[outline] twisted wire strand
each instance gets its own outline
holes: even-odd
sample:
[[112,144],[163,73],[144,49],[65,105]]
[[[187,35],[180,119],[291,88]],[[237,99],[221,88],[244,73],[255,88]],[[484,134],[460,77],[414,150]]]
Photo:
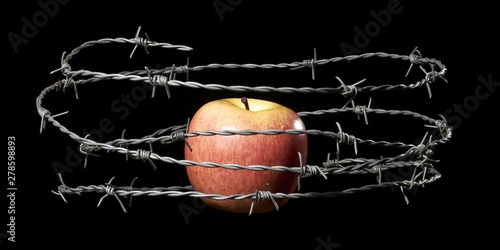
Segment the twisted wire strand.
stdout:
[[[61,71],[69,78],[74,78],[80,76],[91,76],[87,80],[75,82],[75,84],[80,84],[108,79],[119,80],[142,81],[149,81],[148,77],[139,76],[147,74],[146,70],[127,72],[123,72],[111,74],[82,70],[72,71],[69,62],[72,58],[82,50],[93,46],[97,44],[122,43],[126,43],[137,44],[137,37],[132,39],[118,38],[106,38],[94,41],[88,41],[76,48],[65,57],[62,58],[60,68],[52,72]],[[259,86],[255,87],[241,86],[228,86],[217,84],[206,84],[190,81],[183,82],[178,80],[170,80],[165,83],[170,86],[181,86],[198,89],[213,90],[221,90],[239,92],[246,92],[250,91],[254,92],[265,93],[273,92],[280,93],[301,93],[305,94],[312,93],[326,94],[333,93],[342,93],[342,87],[332,88],[328,87],[320,88],[312,88],[308,87],[298,88],[287,87],[277,88],[270,86]],[[330,63],[375,57],[407,60],[413,63],[433,65],[437,65],[440,70],[436,75],[442,78],[446,71],[446,68],[440,61],[433,58],[415,57],[411,55],[403,55],[391,54],[383,52],[377,52],[373,53],[366,53],[359,55],[353,55],[341,57],[335,57],[328,59],[313,60],[314,65],[322,65]],[[304,66],[304,61],[299,62],[270,64],[240,64],[228,63],[224,64],[216,63],[191,67],[184,66],[178,67],[171,67],[167,70],[156,70],[150,71],[154,74],[161,72],[168,73],[173,71],[178,72],[199,71],[207,69],[215,69],[219,68],[232,69],[238,68],[249,69],[295,68]],[[430,78],[426,75],[422,80],[412,84],[399,84],[393,85],[385,84],[377,86],[365,86],[356,89],[360,92],[383,91],[413,89],[428,84]],[[159,46],[165,48],[182,50],[183,51],[189,51],[193,49],[183,45],[174,45],[167,43],[159,43],[152,41],[147,41],[147,46],[154,47]]]
[[[104,38],[98,40],[88,41],[77,47],[70,52],[65,59],[67,61],[71,60],[75,55],[81,52],[81,50],[91,47],[95,45],[117,43],[122,43],[137,44],[136,38],[129,38],[131,39],[123,38]],[[191,47],[183,45],[175,45],[168,43],[161,43],[152,41],[148,41],[147,44],[150,47],[161,47],[167,49],[175,49],[183,51],[190,51],[194,50]]]
[[[233,85],[229,86],[220,84],[205,84],[193,81],[165,80],[161,77],[167,78],[161,75],[158,79],[169,86],[178,87],[185,87],[195,89],[200,89],[214,91],[248,92],[267,93],[271,93],[290,94],[294,93],[305,94],[324,94],[341,93],[344,91],[342,87],[320,87],[316,88],[310,87],[283,87],[261,86],[251,86]],[[68,74],[72,77],[91,76],[91,78],[74,82],[77,84],[81,84],[106,80],[124,80],[145,82],[149,82],[149,77],[131,74],[117,73],[112,74],[85,70],[76,70]],[[377,86],[366,86],[357,88],[357,92],[369,92],[401,90],[408,90],[417,88],[426,85],[427,80],[425,78],[412,84],[397,84],[393,85],[389,84],[384,84]]]
[[[156,196],[179,197],[209,198],[216,200],[226,200],[231,199],[235,200],[248,199],[257,199],[257,193],[224,195],[216,194],[208,194],[196,191],[190,186],[174,186],[166,188],[162,187],[150,188],[145,187],[141,188],[125,187],[116,187],[115,185],[113,192],[119,196]],[[304,198],[331,198],[356,193],[362,191],[371,191],[377,189],[386,188],[392,186],[400,186],[405,188],[409,187],[410,184],[408,180],[403,181],[383,182],[379,184],[370,184],[360,187],[349,188],[341,191],[315,192],[299,193],[270,193],[271,197],[280,199],[285,198],[295,199]],[[69,187],[64,184],[58,185],[58,191],[62,194],[102,193],[108,193],[109,185],[98,185],[78,186],[74,188]],[[417,187],[426,184],[431,183],[441,178],[441,174],[436,170],[432,168],[428,173],[431,177],[414,182],[412,187]]]
[[[71,188],[65,185],[60,175],[61,184],[56,193],[66,200],[62,194],[105,193],[98,205],[106,196],[115,196],[125,212],[126,211],[118,196],[136,196],[205,197],[218,200],[231,199],[264,199],[260,195],[266,198],[289,198],[293,199],[304,198],[333,197],[393,186],[410,189],[435,181],[442,176],[428,163],[436,161],[429,158],[432,154],[434,147],[448,142],[451,137],[451,129],[444,118],[436,119],[408,110],[386,110],[354,105],[354,98],[358,92],[405,90],[426,86],[429,92],[429,97],[432,97],[429,84],[439,78],[447,82],[445,78],[446,68],[439,60],[432,58],[424,58],[416,47],[410,55],[401,55],[379,52],[324,59],[316,59],[316,50],[313,58],[290,63],[264,64],[255,64],[215,63],[189,67],[188,64],[177,67],[173,66],[158,70],[150,69],[109,73],[84,70],[71,70],[70,60],[84,49],[97,45],[116,43],[135,45],[131,57],[140,45],[148,52],[147,47],[157,47],[191,52],[191,47],[151,41],[147,35],[143,38],[139,36],[140,27],[134,39],[118,38],[107,38],[86,42],[72,50],[69,54],[63,53],[61,60],[61,67],[50,73],[60,71],[66,78],[44,88],[36,99],[36,106],[41,119],[40,134],[48,122],[80,144],[80,149],[106,150],[124,154],[133,159],[147,161],[156,169],[153,160],[183,166],[196,165],[211,168],[224,168],[234,170],[243,169],[257,171],[288,171],[302,175],[304,171],[303,167],[270,166],[229,164],[222,164],[211,162],[198,162],[176,159],[154,153],[151,145],[156,142],[169,143],[185,140],[187,144],[186,137],[207,136],[231,136],[276,135],[285,134],[294,135],[305,134],[313,136],[321,136],[335,140],[339,143],[384,147],[393,147],[407,150],[403,153],[392,157],[382,157],[378,159],[369,159],[363,158],[328,160],[320,166],[307,164],[309,171],[302,177],[309,177],[321,174],[330,175],[355,174],[372,174],[394,168],[413,167],[415,171],[411,180],[388,182],[374,184],[338,191],[283,194],[264,190],[249,194],[236,194],[227,196],[216,194],[204,194],[193,190],[191,186],[182,187],[178,186],[168,187],[146,188],[118,187],[110,184],[82,186]],[[419,145],[400,142],[376,141],[368,139],[362,139],[340,132],[323,131],[314,129],[306,130],[264,130],[260,131],[250,130],[195,131],[187,132],[188,124],[168,127],[137,139],[120,138],[104,143],[100,143],[74,133],[60,123],[55,118],[67,112],[54,115],[42,105],[43,100],[49,92],[73,86],[78,100],[76,85],[80,85],[105,80],[122,80],[149,83],[154,87],[161,86],[166,88],[170,86],[217,91],[272,93],[329,94],[333,93],[342,95],[353,94],[351,98],[352,108],[347,107],[297,112],[299,116],[323,115],[344,112],[352,112],[358,115],[370,113],[384,115],[396,115],[411,116],[424,121],[430,127],[438,129],[441,133],[441,137],[424,143],[426,136]],[[175,79],[175,74],[187,74],[191,71],[199,71],[213,69],[290,69],[311,68],[314,80],[314,67],[342,61],[350,61],[375,57],[388,58],[411,62],[407,75],[414,64],[418,64],[425,75],[421,80],[410,84],[383,84],[376,86],[355,86],[362,81],[352,85],[346,85],[338,78],[342,85],[335,87],[286,87],[207,84],[191,81],[182,81]],[[136,149],[129,149],[129,145],[136,145],[149,142],[152,150]],[[415,173],[424,164],[425,172]],[[427,72],[422,66],[430,66],[431,71]],[[432,177],[425,178],[426,173]]]
[[[143,137],[142,139],[117,139],[111,142],[105,143],[98,143],[87,138],[83,138],[72,132],[53,118],[47,110],[41,107],[42,99],[49,90],[55,88],[55,84],[48,87],[42,92],[37,100],[37,105],[40,105],[38,110],[43,119],[49,121],[62,132],[67,134],[74,140],[88,146],[99,147],[100,149],[114,151],[124,154],[130,154],[136,158],[140,158],[140,152],[126,149],[116,145],[131,144],[136,144],[150,142],[155,142],[165,140],[172,140],[171,135],[167,136],[153,137],[169,131],[180,129],[184,129],[186,125],[173,126],[166,129],[157,131],[152,135]],[[208,131],[184,133],[185,137],[221,135],[226,136],[241,135],[248,136],[260,134],[265,135],[271,135],[288,134],[295,135],[299,134],[318,135],[337,140],[340,134],[331,131],[309,130],[293,130],[272,130],[256,131],[252,130],[234,131],[227,130],[225,131]],[[285,171],[290,170],[299,173],[299,169],[290,168],[282,166],[243,166],[235,164],[199,163],[176,159],[151,153],[148,158],[162,161],[168,163],[178,164],[183,166],[196,165],[207,167],[221,167],[229,169],[269,170],[280,171]],[[394,142],[367,140],[356,138],[357,142],[362,145],[404,148],[411,148],[416,145],[411,144],[407,144],[400,142]],[[395,111],[375,110],[381,113],[395,115],[411,115],[422,119],[432,123],[442,123],[429,117],[410,111]],[[449,139],[450,136],[434,142],[435,143],[441,143],[441,141]],[[371,112],[373,109],[367,109],[367,112]]]
[[[161,156],[155,153],[149,152],[148,159],[160,160],[160,161],[171,164],[176,164],[182,166],[189,166],[196,165],[211,168],[224,168],[234,170],[244,169],[248,170],[259,171],[269,170],[282,172],[287,171],[298,173],[301,171],[299,167],[275,166],[269,166],[253,165],[247,166],[236,164],[222,164],[211,162],[196,162],[188,160],[180,160],[166,156]],[[98,143],[87,138],[83,138],[70,131],[59,123],[59,122],[50,116],[48,116],[48,119],[54,126],[59,128],[62,132],[67,134],[74,140],[87,145],[92,146],[99,147],[100,149],[114,151],[118,153],[130,155],[134,158],[141,159],[141,154],[140,150],[130,150],[127,148],[112,145],[104,143]],[[387,162],[391,162],[409,155],[410,150],[403,154],[392,160],[388,160],[392,158],[385,158],[376,163],[356,165],[358,170],[364,166],[371,167],[375,165]],[[344,168],[342,169],[337,169],[336,173],[348,171],[351,168]],[[332,172],[332,169],[321,168],[321,171],[328,173]],[[374,142],[370,140],[366,140],[378,146],[383,142]],[[215,131],[208,133],[212,135],[216,135]],[[393,143],[385,145],[395,145]],[[416,146],[412,146],[410,149],[414,148]],[[336,133],[331,132],[334,136]],[[406,145],[404,146],[408,147],[411,145]],[[121,144],[120,141],[115,141],[117,142]],[[237,132],[236,130],[231,132]]]
[[[178,129],[184,129],[186,125],[173,126],[166,129],[160,130],[149,136],[146,136],[141,139],[117,139],[109,143],[97,143],[87,138],[83,138],[70,131],[54,119],[46,109],[40,108],[38,113],[57,127],[64,133],[68,134],[72,139],[88,146],[98,147],[101,149],[115,151],[119,153],[132,155],[136,158],[140,159],[141,152],[123,148],[115,145],[130,144],[135,144],[147,142],[154,142],[167,139],[165,138],[169,136],[155,137],[155,136]],[[285,131],[277,130],[255,131],[249,130],[242,131],[214,131],[192,132],[183,135],[187,137],[222,135],[226,136],[239,135],[247,135],[245,136],[260,134],[268,135],[289,134],[299,134],[320,135],[335,139],[338,139],[338,133],[331,132],[327,131],[311,130],[304,131],[300,130],[287,130]],[[183,166],[196,165],[207,167],[220,167],[230,169],[245,169],[257,171],[265,170],[282,171],[291,171],[299,174],[300,168],[290,168],[282,166],[243,166],[235,164],[199,163],[183,160],[179,160],[169,157],[164,157],[151,153],[148,158],[162,161],[168,163],[178,164]],[[388,146],[406,148],[414,147],[414,145],[399,142],[391,143],[384,141],[362,140],[358,139],[360,144],[365,144],[375,146]],[[441,125],[442,121],[429,118],[410,111],[381,111],[381,113],[411,115]],[[346,172],[351,168],[337,169],[335,173]],[[42,92],[41,98],[37,99],[37,103],[41,106],[41,100],[46,92]],[[325,169],[321,171],[329,173],[332,172],[332,169]],[[54,88],[56,85],[50,85],[47,90]],[[440,142],[437,139],[434,143]],[[361,167],[366,166],[362,164]]]

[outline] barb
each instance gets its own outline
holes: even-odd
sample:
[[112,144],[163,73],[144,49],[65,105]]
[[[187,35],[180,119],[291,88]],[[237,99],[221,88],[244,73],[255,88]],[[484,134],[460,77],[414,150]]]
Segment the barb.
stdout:
[[370,125],[368,123],[368,119],[366,110],[367,108],[369,109],[371,105],[372,98],[370,96],[369,102],[367,106],[365,105],[359,106],[354,104],[354,101],[351,102],[353,106],[353,112],[357,115],[358,119],[359,121],[360,119],[360,115],[364,115],[365,123],[366,125]]
[[147,33],[145,33],[146,38],[145,39],[140,37],[139,36],[141,30],[141,26],[139,26],[135,36],[135,44],[136,44],[130,55],[130,59],[133,56],[138,46],[143,46],[146,53],[147,54],[149,54],[147,47],[150,40],[150,39]]
[[[68,57],[65,57],[66,53],[66,51],[64,51],[61,57],[61,67],[57,69],[50,72],[50,74],[53,74],[57,72],[60,72],[66,77],[65,80],[59,80],[59,84],[64,84],[62,88],[64,94],[66,89],[68,86],[73,85],[75,96],[76,99],[79,100],[78,89],[77,91],[76,82],[73,80],[72,69],[68,61],[69,61]],[[58,86],[57,91],[61,88]]]
[[173,72],[173,76],[171,80],[172,80],[176,79],[176,75],[179,74],[186,74],[186,81],[190,80],[189,79],[189,56],[186,60],[186,65],[177,66],[177,68],[174,63],[173,66],[171,68],[170,72]]
[[[126,143],[122,143],[121,145],[122,147],[124,146],[126,150],[126,160],[127,162],[130,154],[130,152],[128,146],[130,144]],[[122,138],[122,140],[126,139],[124,137],[126,130],[125,128],[122,132],[121,140]]]
[[164,86],[167,94],[167,97],[170,98],[170,89],[169,91],[168,83],[169,79],[167,77],[159,75],[155,75],[152,79],[151,81],[151,85],[155,88],[153,88],[152,98],[153,98],[155,94],[156,86]]
[[443,115],[439,114],[439,117],[442,119],[435,120],[434,125],[423,125],[426,127],[438,129],[441,135],[444,140],[447,140],[452,137],[451,136],[453,128],[452,126],[449,126],[446,119]]
[[52,193],[60,196],[67,205],[68,203],[68,202],[65,198],[63,194],[63,193],[67,187],[63,180],[61,173],[58,173],[59,180],[61,184],[58,188],[58,191],[56,192],[52,190],[51,191]]
[[[138,178],[139,177],[135,177],[131,182],[130,186],[127,188],[125,188],[122,190],[129,191],[133,190],[133,186],[135,182]],[[129,208],[133,207],[132,206],[132,201],[133,197],[131,194],[129,201]]]
[[[41,117],[40,134],[41,134],[46,125],[47,117],[51,115],[51,114],[47,109],[41,108],[39,109],[39,113]],[[58,117],[69,113],[69,111],[67,111],[51,116],[52,118],[56,118]]]
[[414,64],[421,64],[419,60],[422,58],[422,54],[418,51],[418,46],[416,46],[409,56],[409,60],[411,64],[410,65],[405,76],[406,77],[408,76]]
[[100,199],[97,205],[97,208],[99,208],[104,198],[108,197],[109,196],[114,196],[119,203],[124,213],[127,213],[127,211],[122,202],[116,193],[116,191],[117,187],[111,184],[115,177],[112,177],[108,183],[105,183],[106,186],[105,189],[104,188],[106,194]]
[[291,68],[291,70],[301,69],[302,68],[307,67],[311,68],[312,76],[312,80],[315,80],[315,74],[314,65],[316,64],[317,56],[316,52],[316,48],[314,48],[313,51],[313,59],[307,60],[302,61],[302,65],[294,68]]
[[426,71],[421,65],[420,68],[426,75],[423,81],[424,81],[425,84],[427,88],[429,94],[429,98],[432,98],[432,94],[430,86],[430,82],[431,84],[435,79],[435,73],[432,66],[432,71],[428,73]]
[[[416,191],[419,186],[424,186],[424,184],[431,183],[441,178],[441,174],[430,164],[425,167],[423,171],[418,174],[414,176],[412,176],[412,179],[403,181],[400,183],[398,183],[398,187],[399,186],[404,198],[407,205],[409,204],[409,201],[404,191],[405,190],[411,191],[413,188]],[[421,180],[415,181],[420,175],[424,175],[422,176]],[[425,176],[427,175],[431,175],[431,177],[426,179]]]
[[182,73],[186,74],[186,81],[189,81],[189,62],[190,58],[188,56],[186,60],[186,65],[178,67],[177,69],[176,67],[176,73]]
[[403,186],[403,185],[398,186],[400,187],[400,190],[402,194],[406,204],[409,205],[409,200],[404,191]]
[[156,82],[158,81],[153,81],[153,79],[150,71],[148,66],[145,66],[145,69],[150,83],[153,88],[152,90],[152,94],[151,98],[153,99],[155,96],[156,91],[156,87],[160,85],[160,84]]
[[357,96],[358,90],[356,86],[366,81],[366,78],[359,81],[351,85],[347,85],[337,76],[336,78],[340,83],[344,90],[345,91],[341,92],[341,95],[345,97],[347,96],[351,96],[350,100],[342,107],[342,109],[345,108],[350,102],[354,107],[354,98]]
[[53,74],[57,72],[63,72],[61,73],[65,76],[68,76],[71,71],[72,71],[71,67],[68,62],[66,55],[66,51],[64,51],[61,57],[61,67],[57,69],[50,72],[50,74]]
[[165,82],[165,87],[167,94],[168,99],[172,98],[171,97],[170,91],[168,86],[168,82],[172,80],[175,80],[175,73],[174,75],[175,64],[172,65],[172,70],[170,72],[168,79],[169,80]]
[[249,216],[252,215],[253,210],[255,202],[260,202],[266,200],[272,200],[273,203],[277,211],[279,211],[279,207],[277,203],[273,197],[272,190],[269,184],[267,182],[266,185],[269,191],[262,191],[256,190],[255,195],[252,202],[249,214]]
[[358,154],[357,143],[357,138],[342,131],[342,129],[339,123],[337,121],[336,123],[339,131],[337,135],[338,135],[337,142],[336,147],[337,145],[337,150],[338,154],[340,152],[339,148],[340,148],[339,144],[342,143],[346,143],[349,145],[355,144],[354,145],[355,152],[356,156]]
[[378,175],[376,175],[377,183],[380,184],[381,184],[382,178],[382,165],[384,164],[378,164],[380,165],[376,165],[372,167],[371,171],[376,174]]
[[46,122],[47,116],[51,115],[50,114],[50,111],[46,109],[42,108],[39,108],[39,113],[41,117],[41,121],[39,133],[42,134],[42,132],[45,128],[46,126]]
[[169,87],[169,82],[175,80],[175,79],[177,72],[179,72],[183,71],[188,72],[188,70],[185,66],[175,67],[174,63],[171,68],[170,73],[168,78],[162,75],[156,75],[152,76],[148,67],[146,66],[145,68],[148,76],[149,82],[153,87],[152,96],[151,98],[154,98],[157,86],[161,86],[165,87],[168,99],[170,99],[171,95]]
[[170,141],[165,141],[162,143],[166,143],[168,144],[180,141],[184,141],[192,153],[193,150],[188,141],[186,138],[186,134],[189,132],[189,128],[190,118],[188,118],[185,131],[180,130],[172,132],[170,136]]
[[76,100],[79,100],[79,96],[78,91],[76,86],[76,82],[71,78],[73,77],[69,77],[65,80],[62,81],[66,81],[64,83],[63,92],[65,92],[65,89],[71,85],[73,86]]
[[303,155],[299,152],[298,152],[300,167],[300,172],[298,176],[297,183],[298,183],[297,190],[298,191],[300,191],[301,187],[301,180],[304,175],[308,174],[312,176],[317,176],[322,175],[325,179],[325,180],[329,179],[327,177],[318,166],[303,165],[302,156]]
[[139,149],[136,151],[137,153],[135,156],[136,159],[141,160],[144,162],[147,160],[153,168],[155,170],[157,170],[157,168],[153,161],[152,161],[151,157],[152,151],[142,150],[144,149]]
[[324,164],[323,164],[325,168],[330,169],[336,168],[339,169],[343,169],[347,168],[340,164],[339,153],[338,148],[336,154],[336,159],[330,160],[330,153],[327,154],[327,158]]
[[[88,157],[89,155],[97,157],[100,157],[100,155],[93,154],[91,153],[100,149],[100,147],[96,146],[90,146],[82,142],[80,145],[79,150],[82,154],[85,154],[84,165],[84,169],[88,168],[87,167]],[[90,135],[91,134],[87,134],[84,138],[85,139],[87,139]]]

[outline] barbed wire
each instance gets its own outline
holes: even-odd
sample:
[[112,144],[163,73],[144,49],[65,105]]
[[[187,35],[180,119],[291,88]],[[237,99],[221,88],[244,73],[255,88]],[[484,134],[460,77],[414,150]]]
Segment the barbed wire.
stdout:
[[[318,59],[314,49],[314,58],[298,62],[269,64],[253,64],[215,63],[197,66],[189,66],[189,58],[185,65],[168,67],[163,69],[149,69],[108,73],[83,70],[72,70],[69,62],[84,49],[97,45],[117,43],[126,43],[135,45],[130,56],[134,55],[138,47],[144,47],[145,52],[149,54],[148,47],[157,47],[191,52],[191,47],[151,41],[148,35],[144,38],[139,37],[140,27],[133,39],[117,38],[107,38],[86,42],[74,49],[67,56],[64,52],[61,59],[61,67],[50,73],[61,72],[65,78],[43,89],[36,100],[36,106],[41,119],[40,134],[49,122],[80,145],[80,152],[85,154],[84,168],[87,168],[87,159],[102,150],[126,155],[127,159],[147,161],[156,170],[155,161],[182,166],[196,166],[237,170],[293,172],[297,174],[300,191],[300,179],[312,176],[322,176],[326,179],[328,175],[357,174],[375,174],[379,183],[341,191],[298,193],[272,193],[271,189],[248,194],[237,194],[226,196],[218,194],[206,194],[195,191],[191,186],[179,187],[133,188],[132,184],[128,187],[119,187],[111,184],[113,179],[103,185],[79,186],[73,189],[65,185],[59,174],[61,184],[55,193],[61,196],[66,203],[65,194],[105,193],[98,205],[108,196],[114,196],[126,213],[125,207],[119,197],[128,196],[162,196],[177,197],[182,196],[211,198],[216,200],[233,199],[253,199],[253,203],[276,198],[328,198],[393,186],[399,186],[407,202],[407,198],[403,190],[412,190],[419,186],[433,182],[442,177],[431,163],[438,160],[431,159],[435,147],[446,143],[451,139],[452,129],[442,115],[437,119],[409,110],[386,110],[371,107],[371,97],[368,105],[356,105],[354,101],[358,93],[379,91],[408,90],[426,86],[431,99],[432,96],[430,85],[439,78],[445,81],[446,67],[438,59],[426,58],[415,48],[410,55],[399,55],[380,52],[323,59]],[[126,139],[124,130],[122,137],[108,142],[98,142],[91,139],[86,135],[78,135],[67,128],[54,118],[68,113],[53,114],[41,104],[48,93],[73,87],[76,99],[80,99],[76,86],[105,80],[124,80],[147,83],[153,87],[152,99],[157,87],[164,87],[170,99],[169,87],[182,87],[212,91],[253,92],[287,94],[291,93],[306,94],[339,94],[350,99],[342,108],[335,108],[296,112],[300,117],[315,116],[348,112],[364,117],[364,121],[368,126],[368,115],[388,115],[407,116],[422,120],[425,127],[437,129],[441,136],[436,139],[426,134],[420,144],[362,139],[343,131],[341,125],[337,123],[337,132],[313,129],[303,130],[296,129],[282,130],[253,130],[189,131],[189,121],[185,124],[168,127],[137,139]],[[201,136],[246,136],[263,135],[272,136],[281,134],[296,135],[321,136],[335,141],[337,146],[336,159],[331,160],[329,153],[326,161],[316,165],[302,165],[302,159],[300,167],[223,164],[212,162],[199,162],[178,159],[157,154],[153,150],[153,143],[169,144],[182,141],[193,151],[186,138]],[[364,59],[369,58],[387,58],[411,62],[406,77],[416,63],[425,76],[415,83],[385,84],[374,86],[365,84],[366,78],[352,84],[346,84],[337,76],[336,80],[341,84],[337,87],[283,87],[206,84],[188,80],[190,72],[214,69],[290,69],[311,68],[313,81],[315,77],[315,67],[337,62]],[[353,145],[357,156],[359,145],[399,148],[407,151],[395,156],[382,157],[378,159],[360,158],[340,158],[339,144]],[[410,180],[382,182],[382,172],[397,168],[412,168],[414,172]],[[130,149],[129,146],[135,146],[148,143],[149,148]],[[186,81],[176,80],[177,74],[186,74]],[[427,71],[423,66],[431,67]],[[300,152],[297,157],[301,158]]]

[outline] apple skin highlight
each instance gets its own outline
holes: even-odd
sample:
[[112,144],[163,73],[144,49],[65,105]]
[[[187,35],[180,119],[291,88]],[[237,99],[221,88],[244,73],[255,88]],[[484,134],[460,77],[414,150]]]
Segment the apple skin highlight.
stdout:
[[[221,164],[229,164],[300,167],[298,152],[302,154],[304,165],[307,157],[307,134],[295,135],[282,134],[280,135],[258,135],[244,136],[240,135],[226,136],[200,136],[186,138],[193,149],[193,152],[186,146],[184,151],[185,159],[200,162],[213,162]],[[189,131],[224,130],[263,130],[276,129],[280,130],[295,129],[305,129],[303,122],[293,110],[272,102],[248,98],[249,111],[239,98],[232,98],[209,102],[199,109],[190,122]],[[266,182],[270,185],[273,193],[293,193],[297,187],[297,173],[288,172],[239,170],[232,170],[221,168],[207,168],[199,166],[187,166],[186,168],[189,179],[194,190],[205,193],[226,195],[255,193],[256,190],[267,191]],[[248,213],[253,200],[249,199],[236,200],[232,199],[222,200],[216,200],[208,198],[201,198],[205,203],[214,208],[221,210],[238,213]],[[264,213],[277,210],[269,199],[264,201],[255,203],[253,213]],[[275,199],[281,208],[289,199]]]

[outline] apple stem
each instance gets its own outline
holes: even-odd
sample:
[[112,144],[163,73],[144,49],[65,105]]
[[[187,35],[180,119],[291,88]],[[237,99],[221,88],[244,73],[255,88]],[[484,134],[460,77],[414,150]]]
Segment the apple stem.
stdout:
[[250,110],[248,102],[248,99],[246,97],[242,97],[241,100],[241,101],[245,106],[246,110]]

